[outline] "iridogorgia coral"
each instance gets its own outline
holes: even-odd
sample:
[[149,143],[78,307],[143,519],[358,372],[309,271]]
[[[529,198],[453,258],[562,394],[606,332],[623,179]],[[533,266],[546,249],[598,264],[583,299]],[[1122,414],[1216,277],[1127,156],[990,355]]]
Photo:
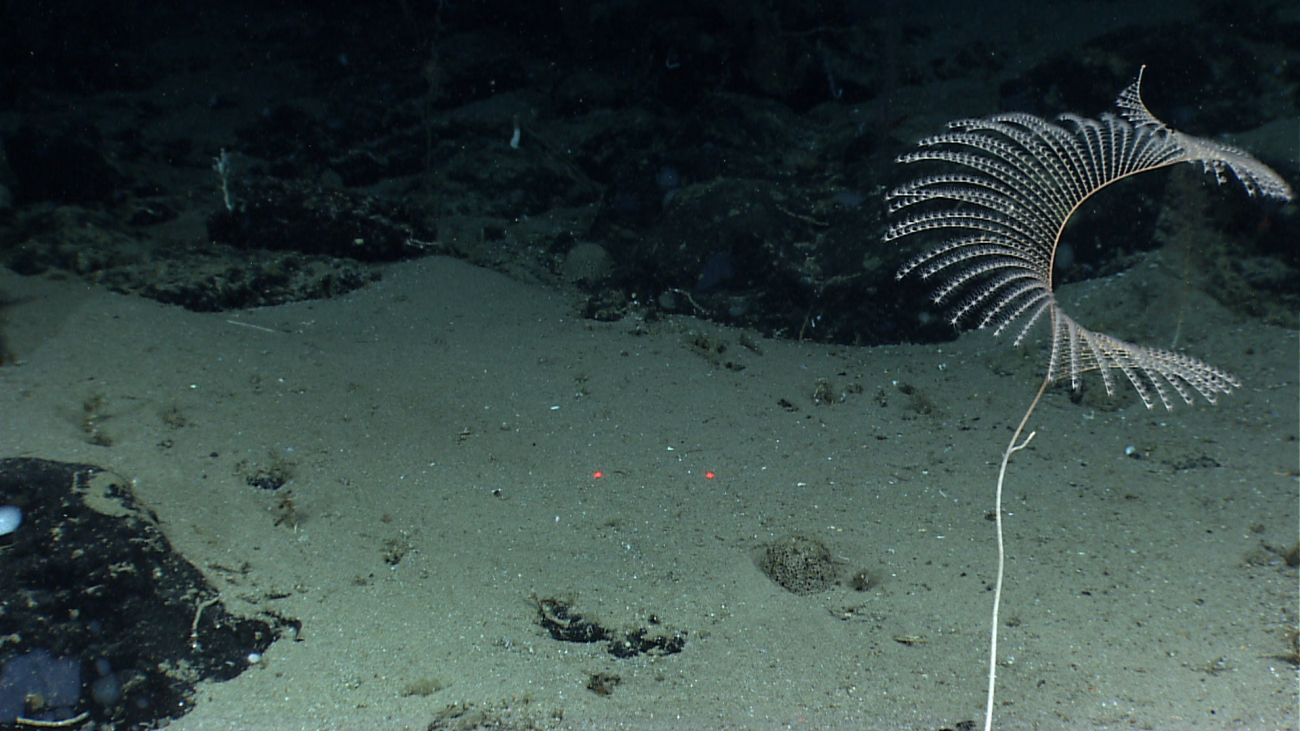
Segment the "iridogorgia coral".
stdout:
[[1098,370],[1108,393],[1114,395],[1117,370],[1131,383],[1149,409],[1158,401],[1172,409],[1174,392],[1189,404],[1197,392],[1210,402],[1240,385],[1234,375],[1182,353],[1127,342],[1082,326],[1061,309],[1053,288],[1052,271],[1060,237],[1067,220],[1091,195],[1121,178],[1183,162],[1199,163],[1224,183],[1230,171],[1252,196],[1290,201],[1293,191],[1278,174],[1239,148],[1177,132],[1154,117],[1140,99],[1141,70],[1137,80],[1118,96],[1118,112],[1093,119],[1066,114],[1053,121],[1017,112],[951,122],[947,132],[920,140],[918,149],[899,157],[899,163],[936,162],[956,166],[954,171],[921,177],[888,193],[890,215],[896,217],[884,237],[886,242],[931,231],[948,236],[942,243],[911,260],[897,274],[901,278],[912,273],[940,282],[933,295],[936,303],[955,301],[950,320],[955,325],[972,320],[999,333],[1017,327],[1016,344],[1022,343],[1035,324],[1045,321],[1051,332],[1050,356],[1043,382],[1008,444],[1001,461],[995,498],[998,562],[991,634],[985,730],[992,726],[997,654],[997,632],[1005,563],[1001,504],[1004,479],[1010,455],[1024,448],[1035,434],[1019,439],[1048,384],[1067,377],[1076,389],[1084,372]]

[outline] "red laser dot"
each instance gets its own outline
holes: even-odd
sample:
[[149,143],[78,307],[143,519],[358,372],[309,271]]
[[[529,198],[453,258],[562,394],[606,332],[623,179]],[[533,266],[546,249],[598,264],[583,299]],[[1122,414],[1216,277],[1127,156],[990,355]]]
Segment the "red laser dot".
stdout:
[[705,477],[708,479],[714,479],[715,475],[714,473],[710,471],[705,473]]
[[601,471],[595,471],[592,475],[594,479],[599,479],[603,477],[604,473]]

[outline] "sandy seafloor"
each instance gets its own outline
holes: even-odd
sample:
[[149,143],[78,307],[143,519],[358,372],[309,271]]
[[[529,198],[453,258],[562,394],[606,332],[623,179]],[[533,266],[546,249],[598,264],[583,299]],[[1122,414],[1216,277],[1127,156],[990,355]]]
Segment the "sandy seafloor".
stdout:
[[[1044,355],[975,332],[947,345],[852,348],[770,340],[687,318],[600,324],[579,319],[568,296],[445,259],[392,265],[381,283],[338,300],[202,315],[73,283],[0,274],[0,287],[12,300],[5,332],[20,364],[0,369],[0,440],[4,454],[98,464],[130,479],[179,552],[204,570],[235,613],[277,612],[304,622],[298,641],[281,640],[237,680],[202,686],[195,709],[171,729],[425,729],[445,707],[465,702],[495,714],[496,728],[651,729],[935,729],[982,717],[994,547],[990,512],[998,457],[1037,386]],[[1179,346],[1238,375],[1245,386],[1219,403],[1148,411],[1129,389],[1108,402],[1095,375],[1081,403],[1053,389],[1031,422],[1038,436],[1012,463],[1007,488],[1009,558],[997,728],[1296,729],[1297,671],[1282,658],[1297,620],[1297,573],[1278,557],[1297,540],[1297,334],[1235,317],[1192,292]],[[796,597],[760,574],[753,555],[767,542],[796,531],[826,542],[849,570],[869,569],[879,586]],[[599,646],[555,642],[539,626],[533,597],[559,597],[611,628],[649,626],[687,634],[681,654],[617,660]],[[1065,290],[1062,299],[1083,322],[1099,302],[1114,320],[1148,321],[1146,310],[1124,308],[1151,284],[1142,271]],[[275,525],[274,495],[250,486],[240,469],[278,459],[291,463],[299,526]],[[110,448],[87,444],[80,404],[102,395]],[[585,688],[593,672],[622,678],[608,697]],[[691,347],[700,337],[727,347],[717,363]],[[830,383],[831,404],[813,402],[821,378]],[[160,415],[179,413],[188,424],[170,427]]]

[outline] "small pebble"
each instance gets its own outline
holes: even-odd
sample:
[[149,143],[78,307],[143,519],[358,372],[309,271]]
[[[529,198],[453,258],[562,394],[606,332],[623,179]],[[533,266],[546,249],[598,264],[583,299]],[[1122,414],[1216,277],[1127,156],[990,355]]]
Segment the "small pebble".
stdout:
[[0,506],[0,536],[6,535],[17,530],[22,521],[22,512],[17,506],[11,505]]

